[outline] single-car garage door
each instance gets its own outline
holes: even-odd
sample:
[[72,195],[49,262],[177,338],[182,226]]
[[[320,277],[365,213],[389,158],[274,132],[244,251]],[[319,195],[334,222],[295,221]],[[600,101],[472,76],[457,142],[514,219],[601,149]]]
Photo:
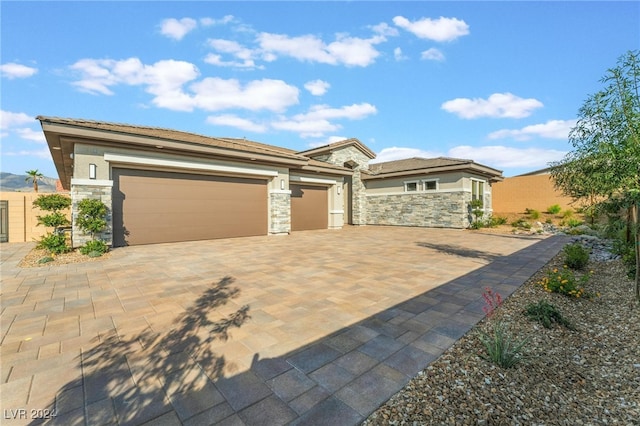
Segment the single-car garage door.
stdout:
[[114,245],[119,246],[262,235],[267,235],[268,217],[267,180],[240,178],[114,168],[112,172],[114,184],[113,195],[113,209]]
[[290,184],[291,193],[291,227],[292,231],[319,229],[328,229],[328,187],[297,184]]

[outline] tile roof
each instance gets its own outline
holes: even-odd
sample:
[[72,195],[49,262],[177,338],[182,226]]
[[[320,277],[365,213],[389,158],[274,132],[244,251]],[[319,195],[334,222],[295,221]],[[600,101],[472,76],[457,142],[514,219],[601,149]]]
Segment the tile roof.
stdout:
[[473,163],[473,160],[442,157],[432,158],[427,158],[413,157],[415,158],[404,159],[380,163],[370,164],[369,168],[372,174],[381,174],[397,172],[423,169],[447,166],[463,165]]
[[106,122],[91,120],[39,116],[35,119],[48,123],[64,125],[102,131],[161,139],[222,148],[239,151],[249,152],[286,157],[294,159],[306,159],[303,155],[297,154],[296,151],[271,145],[261,143],[245,139],[214,137],[188,132],[157,127],[145,126]]

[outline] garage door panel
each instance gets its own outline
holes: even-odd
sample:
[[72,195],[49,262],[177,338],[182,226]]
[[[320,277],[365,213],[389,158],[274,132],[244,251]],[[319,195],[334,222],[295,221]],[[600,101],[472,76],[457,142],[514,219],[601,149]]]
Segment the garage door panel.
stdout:
[[291,224],[292,231],[319,229],[328,229],[328,188],[323,186],[319,186],[296,184],[290,184],[291,193]]
[[266,180],[136,170],[113,168],[114,188],[114,245],[131,245],[259,235],[267,235],[268,196]]

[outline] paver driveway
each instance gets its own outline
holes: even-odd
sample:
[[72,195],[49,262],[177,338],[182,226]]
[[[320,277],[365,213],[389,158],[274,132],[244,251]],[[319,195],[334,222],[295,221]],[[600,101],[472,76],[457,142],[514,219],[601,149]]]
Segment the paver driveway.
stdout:
[[66,266],[20,269],[16,264],[30,249],[32,244],[2,244],[2,424],[38,424],[34,417],[56,415],[47,422],[66,425],[127,424],[358,424],[482,318],[482,288],[489,286],[507,296],[562,248],[564,237],[537,238],[478,234],[457,230],[387,227],[352,227],[341,230],[301,232],[282,237],[259,237],[128,247],[114,250],[108,259]]

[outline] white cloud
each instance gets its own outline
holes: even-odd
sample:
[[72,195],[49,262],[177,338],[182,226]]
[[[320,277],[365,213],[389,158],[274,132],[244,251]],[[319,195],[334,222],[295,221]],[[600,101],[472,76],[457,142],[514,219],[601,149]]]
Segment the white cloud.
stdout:
[[235,41],[220,39],[209,39],[207,43],[212,48],[219,52],[231,55],[240,61],[224,61],[221,55],[212,53],[207,55],[204,62],[218,66],[226,66],[238,68],[246,68],[250,69],[263,67],[257,67],[254,59],[259,56],[259,52],[245,47]]
[[264,54],[270,54],[270,59],[274,59],[278,56],[287,56],[302,61],[315,62],[334,65],[356,66],[365,67],[372,64],[380,54],[373,46],[387,40],[384,36],[380,35],[367,39],[338,34],[335,41],[327,44],[321,39],[313,35],[307,35],[295,37],[281,34],[259,33],[257,40]]
[[378,152],[375,159],[370,161],[370,163],[377,163],[398,160],[417,157],[426,158],[432,158],[442,156],[443,154],[438,152],[421,150],[417,148],[399,147],[394,146],[394,147],[385,148]]
[[37,68],[30,67],[23,65],[15,63],[8,63],[0,65],[0,72],[2,76],[9,79],[22,78],[26,78],[30,77],[34,75],[38,72]]
[[452,41],[459,37],[469,34],[469,26],[462,20],[455,18],[449,18],[441,17],[437,19],[423,18],[413,22],[402,16],[397,16],[393,18],[394,24],[412,33],[420,38],[427,39],[439,42]]
[[288,107],[298,103],[299,90],[281,80],[264,79],[251,81],[243,87],[237,79],[224,79],[211,77],[191,85],[190,88],[195,94],[193,98],[193,105],[208,111],[214,111],[235,108],[240,108],[254,111],[261,110],[267,110],[277,112],[282,112]]
[[330,83],[320,80],[314,80],[306,83],[304,86],[312,95],[319,96],[324,95],[330,87]]
[[232,114],[224,114],[226,115],[211,116],[207,117],[207,123],[220,126],[227,126],[236,128],[256,133],[263,133],[267,131],[267,126],[257,123],[247,119],[242,118]]
[[15,134],[16,133],[23,139],[34,141],[40,143],[46,143],[46,140],[42,131],[36,131],[29,128],[19,128],[15,130]]
[[509,93],[498,93],[490,95],[488,99],[474,98],[476,99],[462,98],[458,98],[445,102],[440,106],[444,110],[455,114],[462,118],[471,119],[482,117],[503,118],[521,118],[529,116],[534,110],[543,106],[542,102],[532,98],[524,99]]
[[179,41],[188,33],[195,29],[197,26],[197,21],[191,18],[183,18],[179,20],[173,18],[169,18],[171,19],[166,19],[161,22],[161,33],[166,36],[174,39]]
[[568,136],[571,129],[576,126],[578,120],[572,119],[574,120],[550,120],[545,123],[526,126],[521,129],[503,129],[490,133],[487,138],[491,139],[512,138],[523,141],[531,139],[533,137],[539,137],[553,139],[568,139]]
[[216,19],[205,17],[207,18],[203,18],[199,19],[200,25],[205,26],[224,25],[234,21],[234,19],[235,19],[233,15],[227,15],[220,19]]
[[504,146],[468,146],[464,145],[455,147],[449,150],[448,155],[452,157],[461,158],[468,158],[472,159],[476,162],[500,169],[520,167],[533,169],[547,167],[549,162],[560,160],[566,155],[566,152],[552,149],[530,148],[516,148]]
[[377,25],[372,26],[370,27],[375,33],[380,35],[383,36],[397,36],[399,33],[397,29],[388,25],[388,24],[383,22]]
[[396,61],[400,61],[408,59],[408,57],[404,55],[401,48],[400,47],[396,47],[393,52],[394,53],[394,57]]
[[430,60],[440,61],[444,61],[445,58],[442,52],[438,49],[434,48],[431,48],[421,53],[421,59]]
[[356,120],[363,119],[370,115],[374,114],[378,111],[373,105],[366,103],[355,104],[338,108],[332,108],[325,105],[318,105],[311,107],[307,113],[302,114],[298,114],[288,119],[283,118],[271,124],[272,128],[300,133],[301,137],[323,137],[326,133],[338,131],[342,126],[331,121],[342,119]]
[[[287,107],[298,103],[299,90],[281,80],[266,79],[250,81],[243,86],[237,79],[206,78],[200,81],[195,81],[199,76],[199,70],[195,65],[183,61],[167,60],[159,61],[151,65],[144,64],[137,58],[131,58],[123,61],[87,59],[80,60],[70,67],[80,74],[80,80],[71,83],[82,91],[95,94],[113,95],[112,87],[119,85],[142,86],[146,92],[153,95],[152,102],[155,106],[172,110],[191,111],[195,108],[211,111],[233,108],[239,108],[255,111],[264,109],[277,112],[283,112]],[[184,85],[193,82],[186,91]]]
[[18,113],[2,110],[0,110],[0,130],[6,130],[17,126],[21,126],[27,124],[31,124],[35,122],[34,117],[24,113]]

